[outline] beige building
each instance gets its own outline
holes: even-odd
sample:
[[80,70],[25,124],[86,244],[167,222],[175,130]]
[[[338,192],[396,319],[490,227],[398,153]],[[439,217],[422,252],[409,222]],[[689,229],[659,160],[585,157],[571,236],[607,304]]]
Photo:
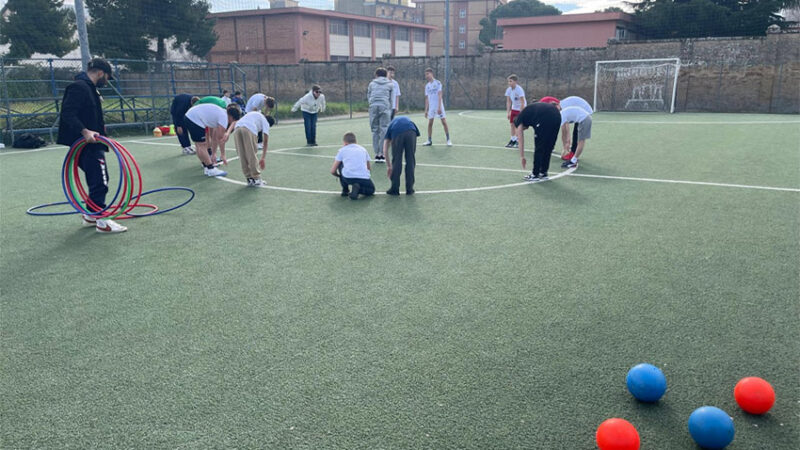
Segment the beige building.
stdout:
[[417,23],[422,24],[422,11],[409,5],[409,0],[334,0],[334,10],[338,12],[352,14]]
[[[479,41],[479,35],[481,28],[480,22],[482,18],[488,17],[489,13],[497,7],[508,2],[506,0],[450,0],[450,55],[473,55],[479,53],[479,48],[484,45]],[[430,25],[438,28],[430,33],[429,49],[431,56],[440,56],[444,54],[444,20],[445,0],[415,0],[416,6],[423,11],[423,24]]]

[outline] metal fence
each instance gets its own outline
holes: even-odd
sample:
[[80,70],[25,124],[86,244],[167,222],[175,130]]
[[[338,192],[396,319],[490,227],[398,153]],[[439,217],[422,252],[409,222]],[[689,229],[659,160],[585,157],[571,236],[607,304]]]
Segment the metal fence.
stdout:
[[[300,66],[278,66],[145,61],[131,60],[111,60],[115,79],[111,85],[100,89],[107,128],[111,131],[122,128],[132,128],[147,131],[155,126],[171,124],[170,103],[176,94],[185,93],[201,96],[220,96],[224,90],[241,92],[244,99],[259,91],[275,97],[279,103],[275,115],[282,119],[302,116],[300,112],[291,113],[290,109],[296,99],[305,94],[313,83],[322,83],[328,105],[325,115],[347,115],[366,110],[366,97],[360,86],[354,91],[348,67],[351,63],[336,64],[340,76],[326,77],[326,73],[330,73],[330,64],[320,65],[317,69]],[[0,141],[10,145],[17,135],[28,132],[53,137],[56,132],[64,89],[82,69],[80,59],[16,59],[0,58]],[[336,80],[331,83],[323,83],[327,79]]]

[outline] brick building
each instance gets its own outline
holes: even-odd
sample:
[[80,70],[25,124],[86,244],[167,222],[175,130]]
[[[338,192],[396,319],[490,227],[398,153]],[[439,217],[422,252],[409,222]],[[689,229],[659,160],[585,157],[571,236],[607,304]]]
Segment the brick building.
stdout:
[[[481,29],[480,20],[488,16],[490,12],[499,6],[507,3],[507,0],[451,0],[450,5],[450,55],[472,55],[480,53],[479,48],[484,45],[478,40]],[[440,56],[444,54],[444,20],[445,0],[415,0],[417,7],[423,11],[423,23],[438,28],[430,35],[430,51],[432,56]]]
[[563,15],[513,18],[502,18],[497,20],[498,27],[502,27],[503,33],[502,39],[491,41],[506,50],[524,50],[531,49],[564,48],[605,47],[610,39],[615,39],[620,41],[636,39],[634,16],[619,12],[608,13],[570,14]]
[[310,61],[372,60],[387,54],[395,56],[429,56],[429,34],[435,27],[427,25],[337,12],[296,7],[241,11],[210,14],[216,20],[215,31],[220,37],[207,56],[208,62],[221,63],[230,62],[268,64],[294,64],[303,60]]

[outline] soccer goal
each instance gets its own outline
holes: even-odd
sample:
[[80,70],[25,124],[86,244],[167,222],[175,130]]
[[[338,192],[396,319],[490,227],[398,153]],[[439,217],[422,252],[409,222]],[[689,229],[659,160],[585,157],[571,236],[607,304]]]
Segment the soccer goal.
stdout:
[[643,112],[647,111],[664,112],[674,112],[678,76],[680,69],[680,58],[659,59],[620,60],[596,61],[594,92],[594,111],[620,111]]

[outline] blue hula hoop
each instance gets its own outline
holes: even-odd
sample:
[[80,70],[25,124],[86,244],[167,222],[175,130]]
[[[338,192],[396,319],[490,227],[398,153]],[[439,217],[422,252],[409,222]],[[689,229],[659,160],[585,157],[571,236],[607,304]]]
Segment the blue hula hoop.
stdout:
[[[184,191],[190,193],[190,197],[182,203],[167,209],[154,211],[150,213],[139,214],[127,213],[132,218],[138,218],[152,216],[172,211],[185,206],[193,200],[195,196],[195,191],[186,187],[164,187],[144,192],[140,196],[136,196],[131,199],[136,199],[149,194],[165,191]],[[69,205],[75,207],[70,202],[64,201],[60,202],[50,203],[34,206],[25,211],[26,213],[33,216],[57,216],[78,214],[82,211],[50,212],[37,212],[38,210],[50,207],[64,205]]]

